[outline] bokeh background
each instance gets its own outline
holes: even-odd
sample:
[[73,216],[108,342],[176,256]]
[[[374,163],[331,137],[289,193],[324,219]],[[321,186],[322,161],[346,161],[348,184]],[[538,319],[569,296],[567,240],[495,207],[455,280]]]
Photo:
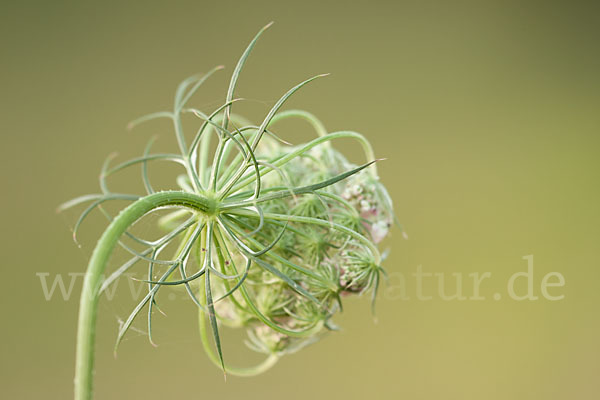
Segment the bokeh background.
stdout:
[[[348,299],[344,313],[336,320],[344,329],[281,361],[275,368],[257,378],[224,378],[202,353],[193,306],[176,300],[169,308],[169,317],[156,321],[158,348],[152,348],[142,334],[129,336],[116,359],[111,355],[119,319],[127,315],[129,302],[102,302],[98,340],[96,394],[98,399],[230,398],[457,399],[594,399],[599,397],[600,205],[600,11],[595,2],[563,1],[256,1],[240,2],[172,1],[117,2],[25,1],[0,4],[1,222],[2,263],[0,393],[5,399],[71,398],[79,280],[69,302],[57,296],[46,302],[37,273],[83,272],[104,220],[94,216],[83,228],[81,250],[70,239],[75,214],[56,215],[56,205],[79,194],[98,191],[97,174],[106,155],[118,149],[121,159],[138,155],[152,133],[162,134],[157,145],[166,150],[174,144],[167,124],[149,125],[130,134],[124,127],[134,117],[169,107],[176,84],[185,77],[223,63],[228,69],[206,85],[193,104],[209,109],[223,101],[229,74],[249,40],[261,26],[273,19],[276,23],[258,44],[243,73],[238,95],[254,100],[244,107],[257,120],[285,90],[307,77],[325,71],[333,74],[296,94],[287,107],[304,108],[319,115],[329,130],[354,129],[367,135],[384,161],[379,166],[381,179],[387,184],[409,240],[396,228],[387,244],[392,251],[385,264],[393,279],[380,295],[375,320],[367,298]],[[483,301],[445,301],[436,295],[437,282],[430,278],[423,289],[434,298],[418,302],[411,274],[419,267],[430,273],[463,273],[465,294],[470,294],[469,272],[492,273],[482,285]],[[539,297],[542,276],[557,271],[565,277],[565,285],[550,292],[566,296],[561,300],[514,301],[505,294],[509,276],[527,268],[522,256],[534,255],[534,289]],[[232,339],[225,342],[225,357],[244,362],[244,346]],[[313,135],[302,124],[280,134],[295,144]],[[337,144],[356,161],[362,161],[359,150],[349,143]],[[407,301],[399,290],[400,272],[407,278]]]

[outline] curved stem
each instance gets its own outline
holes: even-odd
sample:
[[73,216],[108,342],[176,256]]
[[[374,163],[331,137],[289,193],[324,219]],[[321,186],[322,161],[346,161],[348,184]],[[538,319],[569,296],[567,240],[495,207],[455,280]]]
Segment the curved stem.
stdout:
[[75,400],[90,400],[92,396],[92,390],[94,359],[94,352],[97,310],[102,282],[102,277],[110,257],[121,235],[135,222],[149,212],[160,207],[169,206],[176,206],[185,207],[204,214],[209,213],[214,209],[214,205],[207,199],[191,193],[170,191],[151,194],[136,201],[123,210],[110,224],[101,237],[92,254],[84,280],[80,301],[76,354],[75,379]]
[[[346,138],[351,138],[357,140],[362,146],[368,161],[375,160],[374,153],[369,143],[364,136],[356,132],[350,131],[338,131],[317,138],[303,145],[284,155],[279,156],[269,161],[269,163],[277,167],[280,167],[295,158],[305,153],[315,146],[328,142],[335,139]],[[254,179],[254,175],[241,176],[230,189],[219,191],[219,198],[225,198],[228,193],[235,193],[251,183]],[[271,172],[273,169],[266,166],[260,167],[261,177]],[[377,178],[377,173],[376,164],[373,164],[368,167],[373,177]]]
[[[305,120],[311,124],[317,133],[319,137],[325,136],[328,133],[322,122],[318,119],[312,114],[306,111],[302,110],[287,110],[278,113],[274,116],[269,125],[270,126],[275,124],[279,121],[289,118],[300,118]],[[328,142],[325,146],[329,146]]]
[[[278,355],[273,353],[268,355],[263,361],[256,365],[248,367],[238,367],[227,365],[225,365],[225,372],[232,375],[247,377],[258,375],[266,371],[276,364],[279,359]],[[209,358],[216,366],[221,367],[221,363],[211,347],[208,332],[208,327],[205,318],[204,311],[199,307],[199,330],[202,344]]]
[[[202,344],[210,360],[218,367],[224,367],[225,372],[233,375],[249,377],[257,375],[271,368],[278,361],[279,357],[275,354],[270,354],[267,358],[257,365],[249,367],[234,367],[226,364],[222,364],[221,361],[211,346],[208,331],[208,325],[206,319],[206,312],[204,308],[207,306],[205,297],[201,295],[200,301],[204,307],[199,307],[199,330]],[[216,243],[218,248],[217,253],[220,264],[223,265],[225,261],[217,239]],[[199,259],[199,264],[203,265],[206,255],[201,252]],[[199,292],[203,292],[205,289],[205,282],[201,281]],[[203,235],[203,241],[202,246],[206,248],[205,239]]]

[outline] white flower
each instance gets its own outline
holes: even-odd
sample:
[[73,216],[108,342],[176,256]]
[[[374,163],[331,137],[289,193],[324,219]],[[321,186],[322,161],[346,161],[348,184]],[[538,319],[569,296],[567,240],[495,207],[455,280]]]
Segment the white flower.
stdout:
[[389,223],[385,221],[381,220],[374,223],[371,228],[371,235],[374,242],[377,243],[381,242],[387,235],[389,231]]

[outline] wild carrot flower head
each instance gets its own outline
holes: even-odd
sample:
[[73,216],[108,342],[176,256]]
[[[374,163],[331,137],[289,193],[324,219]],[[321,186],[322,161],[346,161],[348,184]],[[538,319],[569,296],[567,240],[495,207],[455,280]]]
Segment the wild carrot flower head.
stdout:
[[[210,358],[230,373],[248,374],[264,370],[283,354],[295,351],[319,338],[324,332],[336,328],[331,319],[342,307],[342,295],[371,292],[374,298],[383,272],[378,244],[387,236],[394,217],[391,199],[378,178],[372,148],[365,137],[351,130],[328,133],[317,118],[305,111],[281,109],[286,100],[298,90],[320,76],[311,78],[293,87],[279,99],[261,122],[254,123],[232,112],[236,83],[243,67],[263,28],[249,45],[235,68],[224,103],[209,113],[190,107],[189,101],[199,87],[217,68],[205,75],[188,78],[177,88],[173,110],[151,114],[134,121],[131,126],[157,118],[166,118],[172,121],[179,150],[177,154],[151,153],[152,141],[140,157],[112,166],[108,159],[101,174],[101,194],[81,197],[65,204],[62,208],[92,201],[76,225],[75,231],[88,213],[108,200],[140,201],[161,196],[162,205],[155,209],[173,208],[172,213],[159,219],[164,235],[156,240],[143,239],[127,231],[118,243],[133,255],[130,260],[111,274],[98,290],[102,291],[128,270],[143,262],[147,267],[147,294],[119,329],[117,345],[142,310],[146,309],[149,337],[152,342],[152,318],[164,289],[182,288],[199,308],[201,337]],[[248,347],[269,356],[264,363],[253,369],[238,369],[225,365],[219,330],[222,325],[246,330]],[[107,184],[107,177],[132,166],[141,166],[145,194],[112,193]],[[160,191],[152,185],[146,164],[157,161],[175,162],[183,168],[173,187]],[[276,128],[280,121],[294,118],[308,121],[317,134],[307,143],[292,145],[285,140],[292,140]],[[360,165],[351,164],[333,145],[336,139],[352,138],[363,146],[368,163]],[[181,117],[185,113],[197,116],[197,128],[192,132],[184,132]],[[169,243],[179,243],[174,254],[166,255]]]

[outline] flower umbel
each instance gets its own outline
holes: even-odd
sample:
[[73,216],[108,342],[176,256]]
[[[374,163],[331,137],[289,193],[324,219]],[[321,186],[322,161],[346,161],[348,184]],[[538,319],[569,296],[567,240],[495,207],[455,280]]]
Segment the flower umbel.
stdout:
[[[233,73],[225,101],[220,107],[209,113],[190,107],[188,101],[205,80],[221,67],[216,68],[204,75],[187,78],[177,88],[173,110],[151,114],[134,121],[129,127],[157,118],[172,119],[179,154],[151,153],[151,141],[141,157],[112,166],[110,157],[103,167],[100,180],[101,194],[83,196],[64,204],[61,210],[86,202],[92,202],[76,223],[74,233],[89,213],[98,207],[111,222],[100,239],[90,262],[83,289],[79,323],[76,374],[76,399],[91,399],[95,320],[98,297],[114,281],[137,264],[147,264],[147,293],[122,325],[118,333],[117,346],[141,311],[147,312],[148,335],[151,342],[153,312],[158,309],[158,294],[163,289],[182,287],[198,307],[201,338],[209,357],[228,373],[243,375],[259,373],[273,365],[282,355],[296,351],[335,327],[330,318],[342,308],[341,295],[371,291],[374,299],[383,269],[377,244],[385,237],[394,218],[391,200],[378,178],[371,145],[362,135],[351,131],[327,132],[320,121],[308,112],[296,110],[280,111],[285,101],[299,89],[322,75],[311,78],[293,87],[277,101],[259,125],[231,112],[238,77],[254,45],[267,26],[258,33],[241,57]],[[222,325],[246,330],[248,347],[267,356],[262,364],[249,368],[236,368],[225,364],[219,331]],[[141,167],[146,194],[141,195],[114,193],[108,188],[107,177],[132,166]],[[315,139],[300,145],[291,145],[279,137],[274,130],[280,121],[294,118],[308,121],[317,133]],[[175,186],[161,192],[153,189],[146,164],[157,161],[177,163],[183,168]],[[135,236],[130,230],[134,223],[146,215],[167,208],[173,211],[159,219],[159,228],[165,231],[163,236],[152,241]],[[340,138],[354,139],[362,145],[369,162],[358,166],[351,163],[331,145]],[[133,256],[105,280],[101,279],[114,246],[121,246]],[[109,200],[127,200],[133,203],[114,218],[100,206]],[[184,131],[181,119],[186,112],[197,116],[198,126],[191,141]],[[174,254],[164,257],[173,243],[177,244]]]

